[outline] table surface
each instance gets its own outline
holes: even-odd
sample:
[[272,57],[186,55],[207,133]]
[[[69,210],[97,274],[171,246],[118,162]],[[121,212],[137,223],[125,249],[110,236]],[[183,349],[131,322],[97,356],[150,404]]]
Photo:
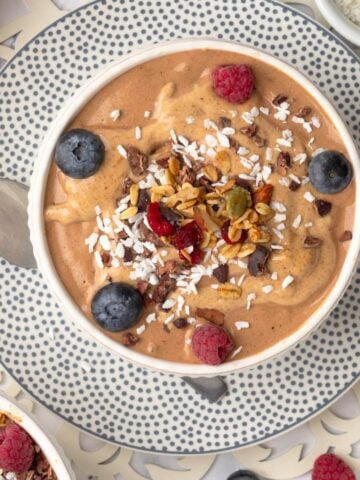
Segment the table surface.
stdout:
[[[63,443],[61,437],[64,427],[68,435],[74,435],[80,438],[83,449],[90,451],[100,448],[104,443],[94,439],[87,435],[78,433],[74,427],[64,426],[64,421],[60,419],[40,405],[36,405],[34,411],[40,422],[46,425],[50,431],[59,437],[60,443]],[[314,432],[310,430],[309,425],[304,425],[264,445],[273,449],[273,456],[279,456],[300,443],[305,446],[304,455],[314,442]],[[149,475],[144,464],[154,463],[167,468],[178,468],[175,457],[162,457],[154,455],[135,453],[131,461],[133,467],[131,479],[137,480],[144,477],[136,475],[135,471],[146,477]],[[239,458],[232,454],[217,455],[216,461],[212,462],[209,470],[203,478],[207,480],[225,480],[228,475],[240,467]],[[0,27],[10,22],[26,11],[27,7],[19,0],[0,0]],[[330,409],[338,416],[342,418],[350,418],[359,414],[359,405],[353,393],[349,392]],[[79,450],[77,459],[72,457],[75,461],[75,469],[78,480],[83,480],[93,478],[94,471],[87,468],[87,461],[90,466],[91,453],[88,453],[88,457]],[[87,2],[83,0],[54,0],[53,3],[60,8],[68,10],[75,8]],[[5,375],[1,388],[11,393],[18,392],[11,379]],[[360,457],[360,440],[354,447],[352,453],[354,457]],[[121,479],[126,477],[119,475],[114,477],[105,473],[97,478],[108,479],[112,478]],[[307,474],[297,477],[298,480],[309,480],[312,475]],[[196,472],[192,478],[190,471],[186,478],[191,480],[200,478]],[[66,450],[72,442],[67,438],[63,444]],[[159,475],[151,478],[168,479],[168,475],[163,476]],[[300,7],[308,14],[307,8]],[[291,478],[285,474],[282,478]],[[196,461],[193,462],[196,468]],[[360,473],[357,478],[360,480]],[[305,0],[308,5],[309,0]],[[11,45],[11,41],[7,44]]]

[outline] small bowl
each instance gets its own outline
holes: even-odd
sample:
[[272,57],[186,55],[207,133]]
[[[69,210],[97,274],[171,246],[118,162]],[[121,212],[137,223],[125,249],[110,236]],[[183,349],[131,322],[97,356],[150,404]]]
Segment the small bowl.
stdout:
[[[360,164],[355,145],[345,124],[333,106],[309,79],[290,65],[274,57],[256,49],[227,41],[196,38],[198,39],[181,39],[145,48],[120,58],[99,71],[95,76],[85,83],[63,107],[46,134],[36,160],[29,193],[29,207],[28,211],[30,234],[36,260],[39,268],[67,317],[91,337],[114,353],[129,361],[150,369],[176,375],[194,377],[203,376],[207,377],[230,374],[256,365],[284,352],[296,344],[318,327],[336,305],[350,281],[360,249]],[[67,291],[55,269],[49,250],[46,237],[43,212],[45,191],[49,169],[53,158],[55,145],[60,135],[75,116],[98,91],[115,78],[130,69],[149,60],[169,54],[196,49],[214,49],[234,52],[250,56],[273,66],[286,73],[294,80],[302,85],[332,119],[337,128],[347,150],[353,167],[356,192],[353,233],[353,239],[338,278],[325,300],[298,330],[264,351],[245,358],[224,363],[218,366],[178,363],[154,358],[132,350],[113,340],[88,320]]]
[[360,27],[347,18],[336,4],[334,0],[315,0],[316,3],[321,13],[331,26],[345,38],[350,42],[355,45],[360,46]]
[[31,436],[34,441],[41,449],[55,473],[56,473],[58,480],[76,480],[75,476],[71,468],[69,460],[65,456],[60,446],[57,445],[55,440],[47,433],[43,429],[33,415],[26,412],[20,407],[18,403],[9,398],[1,392],[0,397],[0,412],[3,413],[20,426]]

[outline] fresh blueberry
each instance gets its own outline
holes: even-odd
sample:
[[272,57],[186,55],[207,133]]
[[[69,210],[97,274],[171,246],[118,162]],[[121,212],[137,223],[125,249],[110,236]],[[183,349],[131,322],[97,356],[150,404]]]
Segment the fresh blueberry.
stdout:
[[115,283],[111,283],[101,288],[95,295],[92,300],[91,306],[92,314],[99,325],[106,330],[113,332],[124,330],[133,326],[138,320],[142,311],[143,305],[143,299],[140,293],[135,288],[128,284],[120,282]]
[[230,475],[227,480],[259,480],[259,478],[253,473],[249,471],[242,470],[238,470]]
[[83,179],[95,174],[100,167],[104,159],[105,148],[103,142],[98,136],[91,132],[83,129],[73,129],[63,134],[59,139],[56,145],[55,152],[55,161],[60,170],[66,175],[78,179]]
[[348,160],[339,152],[331,150],[323,150],[312,158],[309,167],[309,176],[311,184],[320,192],[326,194],[332,194],[340,192],[346,188],[350,182],[352,177],[352,167]]

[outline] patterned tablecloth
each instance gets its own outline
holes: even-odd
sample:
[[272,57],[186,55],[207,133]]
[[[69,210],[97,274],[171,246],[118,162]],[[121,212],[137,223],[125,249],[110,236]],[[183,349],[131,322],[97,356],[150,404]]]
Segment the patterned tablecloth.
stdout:
[[[241,466],[251,469],[266,478],[277,480],[295,478],[306,480],[310,478],[310,471],[315,458],[320,454],[331,449],[344,458],[359,472],[358,479],[360,479],[360,384],[358,384],[332,407],[301,427],[266,444],[245,449],[228,454],[180,458],[138,453],[96,440],[84,434],[31,400],[5,372],[0,371],[0,388],[33,410],[35,414],[56,436],[58,441],[72,461],[79,480],[97,478],[101,480],[119,479],[138,480],[149,478],[153,480],[221,480]],[[0,60],[0,65],[11,58],[13,54],[39,31],[68,10],[87,3],[83,0],[23,0],[0,0]],[[310,13],[326,25],[311,0],[301,0],[301,5],[297,5],[306,13]],[[15,40],[13,36],[21,31]]]

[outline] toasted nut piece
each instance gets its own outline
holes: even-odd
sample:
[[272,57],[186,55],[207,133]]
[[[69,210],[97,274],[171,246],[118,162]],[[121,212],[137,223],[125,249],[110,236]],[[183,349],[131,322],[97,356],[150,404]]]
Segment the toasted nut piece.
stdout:
[[232,242],[236,242],[240,240],[242,234],[242,230],[237,228],[235,227],[237,226],[230,226],[228,230],[228,236],[229,238]]
[[128,219],[132,217],[137,214],[138,210],[138,208],[134,206],[132,206],[125,210],[126,211],[121,212],[119,216],[120,220],[123,220]]
[[206,177],[213,182],[216,182],[218,179],[218,172],[215,166],[211,164],[207,164],[203,169],[203,171]]
[[169,197],[175,193],[175,192],[174,188],[170,185],[158,185],[151,187],[151,192],[154,193],[159,194],[163,196],[167,196]]
[[237,256],[239,258],[244,258],[252,254],[256,249],[256,245],[248,243],[246,243],[242,245],[240,250]]
[[197,199],[192,199],[194,200],[189,200],[180,204],[176,207],[177,210],[182,211],[194,206],[197,202]]
[[0,413],[0,427],[3,427],[9,424],[10,423],[10,419],[3,413]]
[[171,208],[175,206],[177,202],[184,202],[195,199],[199,198],[202,193],[202,188],[189,186],[185,188],[183,188],[169,197],[167,202],[167,206]]
[[267,215],[275,213],[274,212],[273,210],[268,204],[260,202],[255,204],[255,210],[261,215],[267,216]]
[[228,298],[235,299],[240,298],[242,293],[242,289],[239,287],[230,283],[226,283],[219,285],[218,291],[220,296],[224,298]]
[[160,201],[162,197],[162,195],[158,193],[151,193],[151,197],[150,198],[151,202],[160,202]]
[[165,179],[166,185],[168,185],[175,186],[176,182],[175,183],[175,179],[173,175],[168,168],[167,170],[166,168],[165,173]]
[[169,160],[168,167],[170,171],[170,172],[173,176],[177,176],[179,173],[180,169],[180,165],[178,160],[176,157],[172,156]]
[[251,209],[251,210],[248,216],[248,220],[249,222],[254,224],[258,222],[259,218],[259,217],[258,213],[254,210]]
[[190,219],[193,219],[194,217],[194,207],[190,207],[186,209],[181,211],[181,214],[186,217]]
[[130,202],[132,206],[136,206],[138,202],[139,194],[139,188],[138,184],[135,183],[130,186],[129,194],[130,192]]
[[223,174],[228,174],[231,169],[231,158],[228,152],[227,152],[223,150],[217,153],[215,159],[218,166]]
[[[243,213],[243,215],[231,223],[234,225],[239,224],[250,218],[250,217],[255,218],[257,218],[252,214],[255,213],[256,213],[253,209],[249,208]],[[252,221],[251,223],[253,223]]]
[[169,158],[171,154],[172,146],[170,142],[167,142],[162,145],[156,150],[150,154],[149,158],[151,162],[157,162]]
[[208,231],[212,233],[218,230],[219,226],[216,220],[209,212],[204,204],[201,204],[194,208],[194,210],[195,214],[198,220],[197,220],[199,224],[203,229]]
[[271,199],[274,187],[270,184],[264,184],[255,191],[253,196],[254,204],[260,203],[264,203],[269,204]]
[[224,194],[226,192],[231,189],[235,186],[235,179],[231,179],[227,181],[226,184],[220,187],[216,187],[216,191],[220,196]]
[[226,244],[221,248],[220,252],[222,256],[229,260],[237,257],[239,252],[240,252],[241,246],[241,244],[236,244],[232,245]]
[[194,186],[190,183],[186,182],[181,185],[181,189],[186,189],[191,188]]
[[262,235],[262,231],[257,227],[253,227],[249,229],[248,234],[249,240],[254,243],[258,243],[256,242],[261,239]]
[[204,199],[209,200],[213,200],[211,199],[218,200],[221,198],[218,193],[214,192],[209,192],[204,195]]
[[217,325],[222,326],[224,323],[225,318],[225,314],[216,309],[210,308],[198,308],[200,307],[196,308],[196,315],[208,321]]
[[210,238],[210,240],[207,246],[207,248],[212,249],[216,246],[218,240],[213,234]]
[[203,231],[203,238],[200,244],[200,248],[202,249],[206,248],[209,244],[211,237],[211,233],[207,231]]

